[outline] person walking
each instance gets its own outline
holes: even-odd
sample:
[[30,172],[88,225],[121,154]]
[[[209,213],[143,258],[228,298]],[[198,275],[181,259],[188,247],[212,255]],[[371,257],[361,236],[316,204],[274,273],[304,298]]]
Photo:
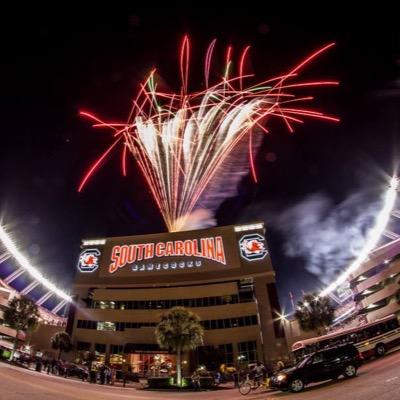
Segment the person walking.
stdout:
[[201,390],[200,375],[198,371],[196,370],[195,370],[192,375],[191,378],[195,391],[199,391]]
[[105,384],[106,373],[104,364],[102,364],[99,369],[100,380],[100,384],[103,385]]
[[91,384],[95,384],[97,380],[97,364],[94,362],[93,361],[90,370],[90,382]]
[[51,363],[51,372],[52,374],[56,374],[57,372],[57,362],[54,358]]
[[117,367],[113,366],[111,368],[111,385],[114,385],[115,384],[116,376],[116,368]]

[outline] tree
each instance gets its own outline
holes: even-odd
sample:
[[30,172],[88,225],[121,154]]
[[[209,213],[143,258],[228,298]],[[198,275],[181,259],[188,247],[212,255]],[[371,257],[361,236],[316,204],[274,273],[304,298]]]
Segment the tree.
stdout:
[[75,358],[75,363],[81,364],[86,363],[89,367],[89,369],[91,369],[92,363],[97,359],[96,354],[94,351],[86,350],[82,350],[84,351],[79,351],[76,360]]
[[334,308],[329,298],[327,297],[318,297],[317,294],[305,294],[302,300],[298,301],[297,309],[294,315],[300,326],[303,331],[311,331],[316,330],[319,335],[326,333],[326,329],[332,324],[334,316]]
[[54,334],[51,339],[51,344],[53,349],[58,350],[59,350],[58,359],[59,360],[60,360],[62,352],[68,352],[72,350],[73,346],[71,338],[69,334],[63,331],[61,331]]
[[160,321],[156,327],[155,333],[157,342],[161,348],[168,349],[176,352],[177,356],[177,383],[180,387],[182,382],[181,375],[181,352],[187,350],[194,349],[203,343],[204,330],[200,323],[200,319],[197,315],[183,307],[174,307],[162,315]]
[[16,335],[14,342],[13,349],[10,356],[10,360],[12,360],[17,347],[19,334],[22,332],[28,333],[32,331],[37,327],[39,319],[39,314],[37,305],[32,301],[28,298],[24,296],[14,297],[9,303],[8,308],[5,309],[3,319],[5,324],[11,328],[16,330]]

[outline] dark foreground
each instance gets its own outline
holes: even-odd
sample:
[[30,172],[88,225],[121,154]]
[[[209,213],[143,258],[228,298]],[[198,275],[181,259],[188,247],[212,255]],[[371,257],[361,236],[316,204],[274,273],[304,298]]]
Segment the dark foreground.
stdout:
[[310,386],[304,392],[297,394],[274,392],[258,392],[243,396],[235,389],[220,390],[212,392],[182,393],[152,392],[128,388],[93,385],[74,380],[70,380],[55,376],[50,376],[32,371],[19,368],[0,363],[0,400],[69,400],[74,399],[89,400],[148,399],[204,399],[210,400],[237,399],[282,399],[295,400],[299,399],[314,400],[370,400],[374,399],[385,400],[391,400],[400,399],[400,352],[398,351],[378,360],[373,361],[361,367],[357,378],[347,380],[341,379],[335,382],[330,381]]

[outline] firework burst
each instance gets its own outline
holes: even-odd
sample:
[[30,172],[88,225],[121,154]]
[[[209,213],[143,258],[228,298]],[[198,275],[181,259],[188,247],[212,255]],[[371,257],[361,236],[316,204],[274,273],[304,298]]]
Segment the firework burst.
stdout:
[[[313,100],[311,96],[303,97],[296,94],[299,88],[315,86],[338,85],[336,81],[297,82],[299,71],[320,54],[332,47],[334,43],[328,44],[312,54],[287,73],[252,85],[246,83],[253,80],[253,75],[243,73],[249,48],[245,48],[241,54],[236,75],[231,76],[232,64],[232,47],[227,48],[224,74],[216,84],[210,84],[210,69],[216,40],[211,41],[206,53],[204,71],[205,89],[197,92],[188,92],[189,77],[190,39],[186,35],[182,43],[180,55],[180,70],[182,85],[178,94],[159,90],[155,78],[156,70],[152,70],[140,87],[126,123],[107,123],[87,112],[80,113],[94,121],[94,127],[107,127],[111,129],[113,141],[103,154],[92,164],[80,183],[78,191],[82,191],[87,182],[115,148],[122,147],[121,164],[122,173],[126,177],[126,161],[129,154],[133,156],[142,172],[169,231],[186,230],[192,215],[201,208],[214,210],[222,199],[234,193],[239,178],[250,169],[255,182],[257,178],[252,155],[261,142],[262,135],[269,132],[265,125],[267,117],[275,117],[282,120],[291,133],[295,124],[302,123],[304,117],[338,121],[338,119],[300,105]],[[243,166],[239,159],[242,154],[248,154],[247,165]]]

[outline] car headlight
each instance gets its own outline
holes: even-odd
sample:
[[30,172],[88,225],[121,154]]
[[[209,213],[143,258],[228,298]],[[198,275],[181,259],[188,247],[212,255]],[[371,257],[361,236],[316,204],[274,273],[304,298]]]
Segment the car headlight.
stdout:
[[287,375],[285,374],[278,374],[276,378],[279,382],[283,381],[287,379]]

